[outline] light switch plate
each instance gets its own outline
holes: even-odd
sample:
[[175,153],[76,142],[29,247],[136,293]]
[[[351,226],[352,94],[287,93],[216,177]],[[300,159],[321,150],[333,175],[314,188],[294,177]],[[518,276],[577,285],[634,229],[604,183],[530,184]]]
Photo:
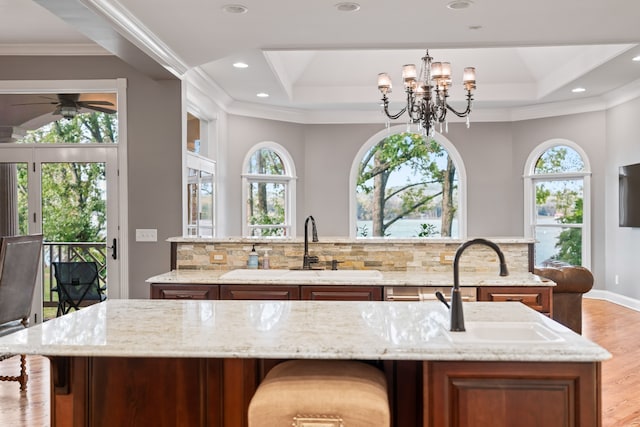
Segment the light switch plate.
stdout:
[[157,229],[136,229],[136,242],[157,242]]

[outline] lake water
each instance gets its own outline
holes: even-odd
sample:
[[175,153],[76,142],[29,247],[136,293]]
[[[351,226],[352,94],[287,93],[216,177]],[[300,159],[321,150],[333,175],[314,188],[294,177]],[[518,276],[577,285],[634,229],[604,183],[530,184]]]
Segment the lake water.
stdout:
[[[391,237],[402,238],[417,237],[421,230],[421,224],[432,224],[438,232],[438,235],[432,237],[439,237],[440,225],[440,219],[402,219],[393,224],[387,231],[387,234]],[[372,221],[357,221],[358,233],[358,237],[362,237],[360,231],[364,225],[368,233],[367,237],[372,237]],[[457,220],[454,220],[452,226],[452,235],[457,238],[458,232]]]
[[[558,252],[555,246],[559,235],[563,228],[559,226],[557,227],[538,227],[536,237],[535,262],[537,266],[543,261],[550,258]],[[417,237],[421,229],[421,224],[433,224],[439,232],[440,228],[440,220],[436,219],[404,219],[396,222],[389,228],[388,233],[390,237],[403,238]],[[358,233],[358,237],[362,237],[360,231],[364,225],[368,232],[368,237],[372,237],[372,221],[357,221]],[[555,218],[551,217],[538,217],[538,223],[543,224],[556,224]],[[458,232],[457,221],[453,220],[452,231],[453,237],[458,237]]]

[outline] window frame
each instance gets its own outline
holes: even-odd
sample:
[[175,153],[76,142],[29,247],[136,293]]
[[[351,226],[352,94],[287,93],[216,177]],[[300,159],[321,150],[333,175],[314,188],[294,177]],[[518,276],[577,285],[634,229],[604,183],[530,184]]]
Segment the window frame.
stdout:
[[[296,183],[297,179],[294,162],[286,149],[278,143],[271,141],[263,141],[253,146],[246,154],[243,162],[241,178],[242,184],[242,205],[241,209],[242,215],[242,236],[254,238],[258,237],[251,234],[254,229],[272,229],[276,228],[285,230],[285,236],[272,236],[269,238],[280,239],[291,239],[295,237],[296,223],[296,214],[295,210],[296,202]],[[253,225],[248,224],[247,202],[249,195],[249,185],[253,183],[268,183],[283,184],[285,192],[284,221],[282,225],[263,224]],[[283,163],[284,171],[284,175],[254,174],[249,172],[249,162],[252,156],[258,151],[264,149],[270,150],[276,153]]]
[[[216,227],[217,191],[217,185],[216,162],[201,155],[191,152],[186,152],[186,183],[185,190],[187,201],[185,220],[184,223],[184,235],[190,237],[205,237],[209,238],[217,236]],[[202,234],[201,231],[204,227],[200,223],[200,215],[202,202],[198,191],[197,207],[198,213],[195,226],[190,224],[189,211],[189,185],[192,184],[188,174],[189,169],[195,170],[197,174],[196,178],[198,190],[199,191],[202,184],[202,174],[203,172],[211,175],[211,183],[212,189],[211,204],[212,208],[211,217],[211,236]],[[195,235],[189,233],[191,229],[195,230]]]
[[[589,159],[584,150],[577,144],[572,141],[564,139],[552,139],[542,143],[533,149],[526,160],[523,177],[524,191],[524,230],[525,238],[535,239],[537,228],[561,227],[566,228],[580,228],[582,232],[582,246],[581,250],[582,266],[591,269],[591,169]],[[536,209],[535,188],[537,183],[545,181],[566,181],[583,179],[583,217],[582,224],[536,224]],[[549,150],[559,146],[565,146],[575,151],[582,159],[585,170],[576,172],[536,174],[535,167],[538,159]]]
[[[351,168],[349,182],[349,237],[352,239],[373,239],[377,237],[365,237],[357,236],[357,201],[356,197],[357,185],[360,164],[366,153],[383,139],[390,135],[409,131],[410,132],[420,133],[420,131],[412,129],[408,129],[406,125],[395,125],[384,129],[371,136],[361,147],[354,157]],[[437,142],[445,149],[455,165],[458,175],[458,227],[459,235],[456,237],[438,237],[438,239],[453,240],[466,240],[467,236],[467,179],[466,168],[461,155],[452,143],[441,133],[435,132],[432,138]],[[407,237],[394,237],[383,237],[387,240],[398,240],[407,239]],[[428,239],[428,237],[422,237],[419,239]]]

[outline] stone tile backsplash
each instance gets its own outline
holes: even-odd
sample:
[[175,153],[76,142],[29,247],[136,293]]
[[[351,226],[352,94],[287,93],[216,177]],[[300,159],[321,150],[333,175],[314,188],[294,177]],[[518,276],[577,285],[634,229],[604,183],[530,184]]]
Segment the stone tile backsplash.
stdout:
[[[373,269],[384,271],[408,271],[451,272],[454,254],[461,242],[437,242],[409,241],[339,242],[309,243],[309,253],[319,257],[318,267],[330,269],[333,260],[339,261],[338,269],[350,270]],[[300,268],[302,264],[304,246],[302,241],[249,241],[245,240],[191,241],[175,241],[176,259],[176,269],[197,269],[224,270],[246,268],[249,254],[254,244],[259,256],[259,268],[262,268],[262,261],[266,251],[269,255],[271,269],[283,269]],[[498,271],[498,258],[491,249],[481,245],[475,245],[466,249],[460,260],[460,271],[484,272]],[[529,242],[508,241],[503,243],[496,241],[503,252],[510,272],[527,272],[529,268]]]

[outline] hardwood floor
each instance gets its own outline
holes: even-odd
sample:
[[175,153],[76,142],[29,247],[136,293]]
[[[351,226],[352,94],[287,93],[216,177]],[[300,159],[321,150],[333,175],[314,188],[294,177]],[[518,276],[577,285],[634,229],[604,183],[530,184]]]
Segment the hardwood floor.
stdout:
[[[49,412],[49,368],[48,359],[40,356],[27,356],[27,366],[29,378],[26,392],[20,392],[18,382],[0,382],[0,426],[23,427],[50,427]],[[0,363],[0,371],[5,375],[15,375],[19,370],[19,356],[15,356]]]
[[605,348],[612,354],[613,358],[603,363],[602,372],[602,379],[603,383],[602,394],[603,427],[631,427],[640,426],[640,335],[638,331],[640,324],[640,312],[633,310],[605,301],[585,298],[583,304],[583,336]]
[[[606,301],[585,298],[583,309],[583,335],[607,349],[614,356],[611,360],[604,362],[602,375],[603,385],[603,427],[633,427],[640,426],[640,336],[637,329],[640,325],[640,312],[635,311]],[[37,356],[29,356],[28,361],[29,379],[27,392],[21,393],[17,382],[0,382],[0,426],[25,427],[49,427],[49,369],[47,359]],[[19,370],[19,357],[14,357],[0,363],[0,372],[6,375],[13,374]]]

